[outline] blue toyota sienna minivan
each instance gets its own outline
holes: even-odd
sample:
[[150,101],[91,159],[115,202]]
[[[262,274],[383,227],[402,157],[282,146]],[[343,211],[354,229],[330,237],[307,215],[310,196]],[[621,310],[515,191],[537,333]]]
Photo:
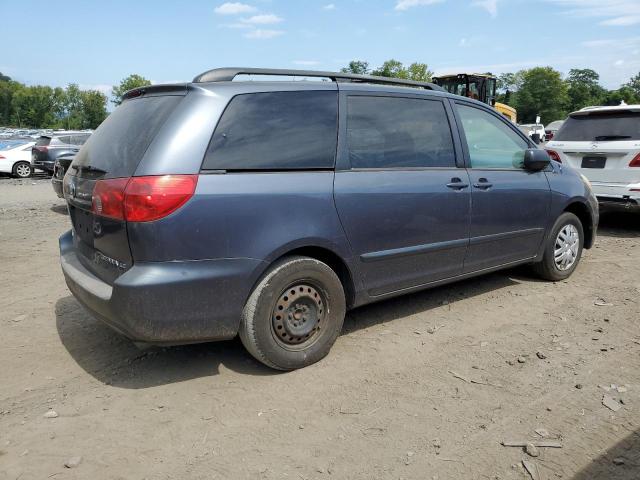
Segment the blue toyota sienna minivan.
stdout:
[[[123,103],[98,128],[76,156],[63,182],[72,228],[60,238],[61,265],[70,291],[92,314],[134,341],[162,344],[178,344],[240,338],[251,354],[270,367],[287,370],[303,367],[323,359],[340,333],[346,310],[383,299],[520,264],[530,264],[541,277],[554,281],[568,278],[577,267],[583,249],[593,246],[598,220],[597,204],[587,180],[575,171],[551,160],[512,124],[487,105],[447,93],[433,84],[329,72],[247,69],[217,69],[203,73],[187,84],[144,87],[128,92]],[[303,77],[303,81],[277,80],[283,76]]]

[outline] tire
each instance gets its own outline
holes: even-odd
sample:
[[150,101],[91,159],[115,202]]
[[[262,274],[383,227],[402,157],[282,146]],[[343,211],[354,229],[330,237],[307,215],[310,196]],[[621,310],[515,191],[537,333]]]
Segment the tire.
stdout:
[[293,370],[313,364],[326,356],[341,331],[346,311],[346,304],[343,286],[335,272],[327,265],[310,257],[293,256],[282,259],[266,272],[250,295],[242,314],[239,335],[244,346],[257,360],[272,368],[280,370]]
[[[542,261],[533,265],[534,270],[538,276],[546,280],[553,281],[559,281],[568,278],[576,269],[581,257],[584,243],[584,232],[582,224],[575,214],[568,212],[564,212],[556,221],[546,242]],[[556,261],[556,247],[565,249],[565,255]],[[560,235],[561,231],[567,243],[560,245],[563,241]],[[572,245],[571,249],[565,245]]]
[[27,178],[31,177],[33,173],[33,169],[29,162],[21,161],[14,164],[13,169],[13,175],[19,178]]

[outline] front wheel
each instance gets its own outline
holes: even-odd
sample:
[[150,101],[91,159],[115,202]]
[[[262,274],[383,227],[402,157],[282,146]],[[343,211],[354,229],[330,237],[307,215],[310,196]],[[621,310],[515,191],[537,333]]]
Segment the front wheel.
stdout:
[[21,161],[23,162],[18,162],[14,165],[13,170],[14,175],[20,178],[28,178],[32,175],[33,171],[31,165],[27,162]]
[[565,279],[569,277],[577,267],[580,260],[584,243],[584,232],[582,224],[575,214],[568,212],[564,212],[556,221],[547,240],[542,261],[538,263],[534,264],[534,269],[537,274],[544,279],[552,281],[557,281]]
[[245,306],[242,316],[239,334],[246,349],[259,361],[272,368],[282,370],[292,370],[310,365],[325,357],[334,343],[342,328],[346,309],[344,289],[336,273],[327,265],[317,260],[307,257],[296,256],[286,258],[275,264],[263,277],[251,294]]

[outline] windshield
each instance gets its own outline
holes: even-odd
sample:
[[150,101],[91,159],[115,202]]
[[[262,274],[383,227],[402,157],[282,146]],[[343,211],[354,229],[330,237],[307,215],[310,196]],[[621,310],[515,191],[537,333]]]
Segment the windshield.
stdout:
[[555,141],[603,141],[626,140],[640,140],[640,112],[622,111],[624,112],[611,112],[593,113],[586,115],[580,115],[570,116],[564,123],[554,138]]

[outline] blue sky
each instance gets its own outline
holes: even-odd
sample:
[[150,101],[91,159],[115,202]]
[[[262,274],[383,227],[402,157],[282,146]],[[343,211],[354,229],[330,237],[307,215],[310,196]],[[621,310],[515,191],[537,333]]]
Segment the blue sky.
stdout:
[[56,1],[0,0],[2,50],[0,56],[0,71],[28,84],[63,86],[71,82],[108,92],[111,86],[130,73],[138,73],[157,83],[189,80],[202,71],[219,66],[243,66],[337,70],[353,59],[368,60],[374,68],[390,57],[408,63],[415,61],[427,63],[436,73],[452,73],[458,71],[490,71],[500,73],[540,65],[550,65],[565,73],[572,67],[592,68],[600,73],[602,84],[614,89],[640,71],[640,0],[242,0],[233,2],[196,0],[179,2],[141,0],[101,2],[61,0]]

